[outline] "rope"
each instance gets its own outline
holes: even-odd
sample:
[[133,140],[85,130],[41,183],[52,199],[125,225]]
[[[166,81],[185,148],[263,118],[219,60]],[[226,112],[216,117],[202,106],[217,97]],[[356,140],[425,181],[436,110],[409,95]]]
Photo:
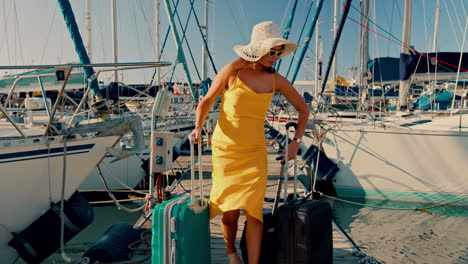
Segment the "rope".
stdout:
[[336,197],[330,196],[323,194],[323,196],[332,199],[352,204],[359,205],[366,207],[370,207],[374,208],[390,210],[403,211],[419,211],[427,213],[431,215],[434,214],[431,212],[427,210],[430,209],[443,206],[444,206],[463,200],[468,198],[468,194],[460,198],[451,201],[436,205],[427,207],[419,208],[400,208],[388,207],[371,205],[362,203],[354,202],[349,200],[341,199]]
[[358,263],[361,264],[367,264],[365,263],[374,264],[378,264],[382,263],[378,261],[374,258],[365,254],[365,253],[361,251],[359,247],[345,231],[333,221],[332,220],[332,225],[337,232],[341,234],[341,235],[352,247],[353,248],[352,255],[360,258]]
[[[119,202],[119,200],[117,200],[111,191],[110,191],[106,181],[102,174],[100,167],[99,166],[99,165],[96,167],[100,176],[100,177],[104,184],[106,190],[109,196],[117,207],[117,208],[122,209],[128,212],[132,212],[131,213],[140,211],[145,208],[146,204],[139,207],[135,209],[131,209],[121,205]],[[148,197],[146,197],[147,202],[149,201]]]
[[123,186],[127,188],[129,190],[133,191],[133,192],[145,195],[148,194],[145,192],[141,192],[143,191],[136,190],[133,188],[129,186],[123,182],[117,177],[114,175],[110,169],[107,164],[103,163],[101,164],[104,165],[105,169],[109,172],[110,176],[113,178]]
[[[116,201],[120,202],[126,202],[137,201],[141,202],[146,200],[145,196],[140,198],[136,198],[122,199]],[[88,202],[93,205],[98,204],[114,203],[115,201],[113,200],[109,200],[105,201],[98,201]]]
[[[141,259],[128,262],[125,263],[128,264],[132,264],[141,263],[147,260],[151,257],[151,234],[152,234],[150,230],[146,230],[140,234],[140,239],[137,240],[131,243],[128,247],[131,251],[136,252],[140,252],[144,254],[144,257]],[[142,243],[143,247],[139,247]]]
[[62,184],[61,192],[60,213],[61,222],[60,229],[60,247],[61,255],[62,259],[66,261],[66,262],[70,262],[74,261],[65,253],[64,247],[65,241],[65,234],[64,230],[65,222],[65,215],[64,211],[65,197],[66,176],[67,162],[67,135],[63,136],[63,163]]

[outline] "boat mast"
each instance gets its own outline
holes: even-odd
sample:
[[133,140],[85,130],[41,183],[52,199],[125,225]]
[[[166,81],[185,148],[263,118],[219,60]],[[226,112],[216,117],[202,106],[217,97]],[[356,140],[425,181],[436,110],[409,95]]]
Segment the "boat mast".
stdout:
[[[160,33],[160,29],[159,10],[159,0],[155,0],[154,13],[155,19],[154,24],[155,22],[155,57],[156,61],[160,61],[161,57],[160,50],[160,39],[159,37]],[[160,71],[159,67],[157,68],[156,69],[156,82],[159,87],[161,85],[160,78]]]
[[[410,55],[410,49],[409,51],[411,40],[411,24],[412,4],[412,0],[405,0],[404,13],[404,19],[402,35],[402,48],[401,53],[403,54]],[[404,111],[407,109],[408,101],[407,103],[408,97],[409,88],[410,80],[400,80],[399,89],[399,94],[397,110],[400,111]]]
[[310,27],[299,56],[298,55],[298,60],[296,64],[296,67],[293,73],[293,75],[290,81],[293,84],[298,74],[301,65],[306,53],[312,36],[314,32],[315,26],[322,8],[324,0],[319,0],[317,6],[313,20]]
[[[331,103],[336,103],[336,96],[334,92],[336,83],[336,72],[337,68],[336,63],[336,59],[337,55],[335,55],[333,59],[332,70],[332,78],[333,82],[331,84],[331,88],[332,94],[331,99]],[[334,0],[334,8],[333,27],[333,33],[334,39],[336,38],[338,26],[338,0]]]
[[[319,37],[320,39],[319,32],[319,22],[317,22],[316,26],[315,45],[315,51],[316,55],[315,60],[315,80],[314,97],[315,99],[318,98],[318,90],[320,85],[319,80],[319,75],[320,63],[321,59],[319,55]],[[317,3],[318,6],[318,0],[316,3]]]
[[[155,114],[157,106],[156,105],[156,96],[153,101],[152,113],[151,118],[151,124],[150,153],[150,157],[152,160],[156,158],[155,149],[156,144],[155,135],[156,132],[155,127],[156,119]],[[159,0],[154,0],[155,32],[155,53],[156,61],[159,61],[160,57],[160,53],[159,28]],[[156,168],[154,162],[149,162],[149,169],[150,173],[149,178],[149,197],[150,207],[153,208],[156,203],[155,198],[154,192]],[[159,68],[156,68],[156,84],[158,88],[157,92],[161,91],[160,72]]]
[[176,46],[177,52],[177,56],[176,63],[182,64],[187,81],[191,91],[192,97],[194,100],[198,101],[199,96],[198,92],[193,85],[192,80],[183,49],[181,40],[176,26],[172,9],[169,0],[164,0],[165,8],[166,6],[166,11],[168,18],[170,26],[174,39]]
[[204,32],[203,36],[205,39],[205,45],[202,46],[202,81],[207,79],[208,73],[207,74],[208,68],[207,69],[208,56],[208,51],[209,49],[207,45],[208,45],[208,15],[209,11],[208,6],[208,0],[204,0],[204,27],[203,25]]
[[91,8],[91,0],[86,0],[86,12],[85,16],[86,24],[86,28],[87,34],[86,32],[87,38],[86,45],[86,49],[88,52],[88,56],[90,59],[91,62],[92,60],[92,27]]
[[365,110],[367,102],[367,66],[369,59],[369,53],[368,49],[369,39],[368,29],[367,31],[369,20],[368,21],[369,9],[369,0],[362,0],[361,5],[361,10],[362,14],[361,17],[361,21],[362,27],[360,27],[361,31],[360,48],[360,67],[359,72],[360,76],[359,80],[360,94],[360,106],[361,110]]
[[[117,63],[118,62],[117,53],[117,48],[118,50],[117,43],[117,31],[116,12],[116,4],[115,0],[110,0],[111,2],[111,9],[112,29],[112,53],[113,63]],[[114,71],[113,81],[117,83],[118,81],[118,72]]]
[[440,0],[437,0],[437,2],[435,14],[434,30],[433,45],[433,51],[436,52],[437,52],[437,44],[438,36],[439,24],[440,6]]
[[[437,2],[435,14],[434,30],[433,43],[433,52],[435,52],[436,56],[435,56],[437,59],[437,44],[438,38],[439,24],[440,6],[440,0],[437,0]],[[434,80],[437,80],[437,62],[435,65],[434,73],[435,77]]]
[[[294,19],[296,7],[297,7],[297,0],[294,0],[293,4],[292,2],[292,7],[289,15],[288,20],[286,24],[285,29],[283,33],[283,39],[288,39],[290,34],[291,28],[292,23]],[[279,60],[276,65],[276,71],[279,71],[282,61],[283,60]]]

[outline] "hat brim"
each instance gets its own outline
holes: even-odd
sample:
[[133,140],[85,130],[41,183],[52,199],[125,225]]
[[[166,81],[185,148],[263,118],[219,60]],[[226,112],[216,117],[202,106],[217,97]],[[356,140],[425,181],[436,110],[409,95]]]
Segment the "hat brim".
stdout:
[[266,54],[267,54],[270,49],[276,46],[284,45],[284,49],[283,54],[280,55],[279,58],[280,59],[288,55],[293,52],[299,45],[295,43],[282,38],[271,38],[260,41],[252,43],[252,42],[247,45],[237,45],[233,48],[237,55],[245,60],[253,62],[257,61],[261,58]]

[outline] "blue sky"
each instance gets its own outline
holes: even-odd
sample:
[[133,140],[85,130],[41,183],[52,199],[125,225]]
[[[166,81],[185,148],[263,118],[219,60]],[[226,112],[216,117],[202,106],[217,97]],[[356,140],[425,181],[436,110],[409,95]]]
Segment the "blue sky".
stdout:
[[[78,60],[56,0],[0,0],[0,65],[49,64],[74,62]],[[249,43],[251,27],[259,22],[272,20],[283,28],[289,14],[290,0],[210,0],[209,17],[209,45],[218,69],[237,57],[231,48],[235,45]],[[119,61],[155,61],[154,40],[154,0],[117,0],[118,36]],[[468,0],[440,0],[441,6],[439,38],[439,51],[460,51],[468,10]],[[111,21],[109,0],[92,0],[93,33],[92,62],[111,62]],[[432,43],[434,28],[434,15],[436,0],[413,0],[412,46],[421,51],[432,51]],[[404,0],[370,0],[370,18],[381,27],[391,32],[396,38],[401,39],[401,30],[404,4]],[[338,74],[348,78],[348,67],[359,65],[359,25],[349,20],[346,23],[337,55]],[[327,64],[332,43],[333,0],[325,0],[322,12],[319,17],[324,66]],[[402,48],[398,45],[371,32],[369,36],[371,58],[388,56],[397,57]],[[299,0],[290,39],[303,44],[305,38],[299,39],[299,33],[304,23],[311,0]],[[192,15],[187,34],[196,63],[201,64],[200,56],[202,48],[201,37]],[[314,78],[315,36],[306,55],[310,58],[304,61],[297,79]],[[151,77],[152,70],[123,72],[123,81],[130,83],[148,83]],[[85,40],[84,12],[85,0],[70,0],[83,37]],[[168,24],[164,1],[160,0],[161,34],[165,34]],[[171,34],[163,60],[175,61],[174,41]],[[188,17],[189,0],[180,0],[179,11],[183,25]],[[194,0],[196,13],[203,25],[203,0]],[[358,21],[360,16],[358,12],[360,1],[354,0],[349,16]],[[285,74],[291,56],[283,62],[280,72]],[[191,76],[195,82],[200,81],[190,61]],[[185,80],[179,69],[174,77],[179,81]],[[312,19],[316,2],[306,25],[305,33]],[[110,79],[110,75],[104,75],[99,79],[107,83]],[[340,15],[344,0],[339,0]],[[187,47],[184,43],[187,59],[190,60]],[[464,52],[468,51],[468,43],[465,43]],[[209,76],[213,77],[214,73],[210,68]]]

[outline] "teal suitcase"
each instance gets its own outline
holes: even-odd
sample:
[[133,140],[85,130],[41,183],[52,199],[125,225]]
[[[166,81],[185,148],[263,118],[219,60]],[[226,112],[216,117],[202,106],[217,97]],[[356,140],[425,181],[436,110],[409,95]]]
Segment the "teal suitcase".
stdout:
[[[191,167],[192,193],[177,197],[163,203],[157,204],[153,211],[152,234],[152,264],[207,264],[211,263],[209,211],[208,201],[203,198],[202,183],[202,177],[199,177],[200,181],[200,196],[195,197],[194,192],[194,149],[192,139],[191,142]],[[199,143],[199,160],[201,160],[201,148]],[[200,163],[199,175],[201,175],[201,162]]]

